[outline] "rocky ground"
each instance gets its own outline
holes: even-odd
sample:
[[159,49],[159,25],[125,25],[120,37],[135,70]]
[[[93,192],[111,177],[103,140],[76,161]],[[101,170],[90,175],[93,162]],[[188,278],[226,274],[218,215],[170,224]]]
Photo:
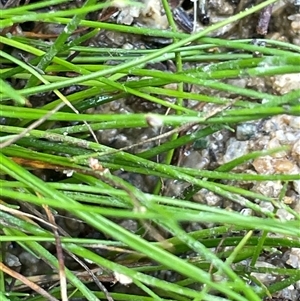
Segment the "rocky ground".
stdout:
[[[279,146],[290,145],[290,150],[263,157],[239,166],[239,171],[251,174],[275,174],[279,172],[289,174],[300,174],[300,117],[285,115],[280,115],[266,120],[260,120],[237,125],[234,130],[224,129],[213,134],[205,142],[206,147],[189,146],[181,150],[177,157],[176,165],[212,170],[219,166],[236,158],[251,152],[261,150],[268,150]],[[185,32],[202,30],[208,23],[212,24],[225,19],[252,4],[252,1],[209,0],[206,6],[200,7],[196,24],[193,23],[193,1],[183,1],[171,0],[172,4],[178,15],[178,29]],[[145,0],[146,8],[119,8],[112,12],[106,11],[91,14],[91,18],[97,18],[122,24],[136,26],[144,26],[156,28],[167,28],[168,24],[160,2],[155,0]],[[274,6],[267,33],[262,35],[269,39],[274,39],[300,45],[300,21],[299,6],[289,1],[278,1]],[[287,75],[280,75],[270,78],[233,79],[227,81],[241,87],[250,87],[262,91],[283,94],[300,87],[300,69],[299,74]],[[103,30],[89,42],[94,46],[133,48],[162,47],[171,41],[160,39],[146,39],[140,36],[127,35],[110,32]],[[141,141],[145,141],[159,134],[154,128],[134,130],[128,129],[99,130],[96,134],[100,142],[115,148],[127,147]],[[123,113],[138,112],[150,112],[164,113],[166,109],[133,96],[116,102],[109,103],[97,108],[98,113],[117,112]],[[213,33],[213,36],[239,39],[246,38],[259,38],[263,36],[256,30],[259,23],[259,13],[237,23],[233,23],[226,27]],[[13,246],[10,251],[10,255],[7,259],[8,266],[22,266],[22,270],[25,275],[31,276],[39,274],[47,268],[28,253],[17,246]],[[264,267],[287,267],[300,268],[300,249],[293,248],[259,257],[258,265]],[[279,197],[285,183],[267,181],[254,183],[248,182],[236,183],[242,187],[275,199]],[[194,201],[237,211],[243,211],[241,206],[225,200],[209,191],[202,189],[194,197]],[[300,179],[289,184],[283,202],[300,214]],[[144,191],[150,191],[154,184],[152,177],[129,174],[121,171],[117,173]],[[271,300],[288,300],[297,301],[300,297],[300,283],[298,282],[283,290]],[[170,181],[165,183],[164,195],[180,196],[186,188],[186,184]],[[74,224],[67,219],[62,219],[59,223],[64,229],[81,234],[86,232],[82,225]],[[256,277],[267,286],[277,280],[276,275],[262,274],[257,274]],[[45,34],[59,33],[62,28],[53,25],[36,29]],[[158,142],[149,142],[129,150],[133,152],[139,152],[153,147]],[[197,109],[207,114],[213,112],[218,107],[212,104],[203,104]],[[279,209],[277,213],[279,218],[283,220],[294,219],[293,215],[284,209]],[[264,210],[272,212],[274,208],[273,204],[257,200],[257,204]],[[175,67],[169,62],[157,64],[148,68],[169,69]],[[123,226],[134,231],[137,227],[134,221],[121,221]],[[187,231],[195,231],[204,225],[192,223],[186,226]],[[185,106],[193,108],[200,103],[186,100]],[[188,91],[199,92],[200,88],[195,86],[190,86]],[[73,5],[80,5],[81,1],[74,1]],[[197,130],[196,126],[188,130],[191,132]],[[187,24],[181,20],[187,17]],[[250,209],[246,214],[253,214]],[[187,63],[186,67],[190,67],[191,63]],[[215,93],[201,90],[200,92]],[[168,101],[175,101],[170,97]],[[30,24],[35,28],[36,24]]]

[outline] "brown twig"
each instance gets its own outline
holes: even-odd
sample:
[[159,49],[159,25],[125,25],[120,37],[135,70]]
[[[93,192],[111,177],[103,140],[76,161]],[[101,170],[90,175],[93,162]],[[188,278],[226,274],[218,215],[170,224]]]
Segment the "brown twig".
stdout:
[[59,300],[52,296],[46,291],[42,288],[36,284],[29,280],[25,277],[17,272],[11,269],[5,265],[1,262],[0,263],[0,269],[5,273],[9,275],[14,278],[18,279],[19,281],[24,283],[27,287],[29,287],[36,292],[41,295],[46,299],[50,301],[59,301]]
[[59,234],[57,230],[55,219],[51,211],[47,205],[43,205],[43,207],[47,215],[49,222],[54,226],[53,229],[52,228],[55,238],[55,243],[57,255],[59,266],[60,285],[61,297],[62,301],[68,301],[67,287],[67,283],[66,279],[65,270],[64,258],[63,251]]
[[48,226],[52,227],[52,225],[42,219],[35,216],[18,210],[11,208],[8,207],[4,205],[0,204],[0,210],[7,212],[24,220],[32,224],[36,224],[34,225],[39,226],[31,219],[34,219]]
[[271,4],[263,8],[261,11],[258,23],[256,30],[258,34],[265,35],[267,34],[268,30],[269,23],[271,18],[273,6],[275,4]]

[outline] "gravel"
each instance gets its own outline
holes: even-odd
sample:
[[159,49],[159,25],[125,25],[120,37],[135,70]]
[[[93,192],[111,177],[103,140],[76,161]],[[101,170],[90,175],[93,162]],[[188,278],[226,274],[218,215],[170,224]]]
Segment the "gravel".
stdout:
[[[180,166],[191,167],[199,169],[213,169],[236,158],[255,151],[264,151],[283,146],[289,146],[288,150],[281,151],[274,154],[261,157],[237,167],[234,171],[252,174],[300,174],[300,117],[285,115],[285,114],[266,119],[238,124],[233,130],[224,129],[209,136],[205,143],[208,147],[198,149],[191,147],[183,152],[180,162]],[[291,208],[300,214],[300,178],[288,184],[286,195],[280,202],[279,197],[284,185],[281,181],[268,181],[252,183],[239,183],[240,187],[246,184],[250,191],[257,192],[269,197],[276,199],[277,215],[280,220],[291,220],[295,218],[287,208]],[[300,46],[300,14],[295,13],[291,4],[286,1],[278,1],[273,8],[275,17],[271,19],[270,30],[266,37],[282,41],[288,41]],[[159,1],[148,0],[145,8],[128,7],[122,8],[115,21],[122,24],[144,26],[155,28],[167,28],[167,22]],[[117,148],[127,147],[141,141],[145,141],[159,134],[159,130],[153,126],[146,129],[121,129],[101,130],[96,133],[98,138],[101,143]],[[249,80],[241,79],[228,80],[229,83],[242,87],[255,87],[260,91],[267,91],[282,95],[300,87],[300,73],[297,74],[277,75],[270,79],[254,78]],[[40,259],[18,247],[9,250],[5,261],[9,267],[22,268],[25,276],[43,274],[45,267]],[[117,113],[148,112],[165,113],[165,109],[161,107],[134,97],[103,105],[96,109],[98,113],[112,112]],[[90,43],[95,46],[103,46],[103,37],[105,37],[105,43],[117,47],[141,48],[146,46],[141,37],[109,32],[103,30]],[[300,248],[291,248],[276,255],[276,260],[262,256],[256,263],[256,267],[291,267],[300,270]],[[201,189],[194,195],[193,200],[210,206],[237,210],[245,215],[254,213],[241,205],[231,203],[219,196],[205,189]],[[229,36],[235,38],[245,38],[254,36],[258,16],[254,15],[252,23],[248,18],[238,24],[234,23],[214,33],[214,36]],[[212,23],[225,19],[242,8],[231,1],[215,0],[209,2],[210,19]],[[117,175],[121,176],[142,190],[147,192],[153,189],[155,182],[155,178],[118,171]],[[297,301],[300,297],[300,281],[284,289],[273,297],[279,300],[288,300]],[[84,225],[70,217],[58,221],[59,226],[76,236],[85,231]],[[188,186],[184,183],[176,181],[166,181],[164,194],[171,196],[180,196]],[[265,273],[252,273],[252,275],[266,286],[278,281],[278,276]],[[127,221],[121,220],[120,225],[135,233],[139,227],[135,221]],[[155,142],[149,142],[129,150],[134,153],[147,150],[155,146]],[[256,200],[263,211],[274,212],[275,208],[272,203]],[[204,114],[214,111],[218,106],[211,104],[204,104],[201,109]],[[191,223],[185,227],[188,232],[205,226],[197,223]],[[42,28],[44,34],[62,29],[58,27]],[[117,275],[120,282],[129,284],[131,280]],[[173,278],[173,274],[166,271],[166,275],[160,275],[165,278]],[[196,104],[192,101],[187,101],[186,106],[191,108]],[[205,26],[199,23],[196,30],[201,30]],[[197,87],[192,86],[191,90],[197,91]]]

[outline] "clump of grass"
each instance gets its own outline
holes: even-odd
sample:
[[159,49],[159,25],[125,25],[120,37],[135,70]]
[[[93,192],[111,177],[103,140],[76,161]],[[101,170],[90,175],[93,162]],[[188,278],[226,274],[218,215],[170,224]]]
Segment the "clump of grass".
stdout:
[[[233,168],[245,162],[279,150],[256,152],[223,165],[214,171],[198,170],[170,165],[175,149],[192,143],[224,128],[230,128],[239,123],[271,117],[280,114],[300,115],[299,89],[280,96],[245,88],[240,88],[224,82],[228,78],[269,76],[299,72],[300,50],[298,46],[266,40],[268,47],[252,46],[249,40],[226,40],[207,37],[214,30],[249,15],[274,1],[270,0],[193,35],[175,32],[167,0],[163,1],[172,29],[167,31],[132,27],[86,20],[86,14],[104,6],[96,1],[88,0],[83,7],[72,10],[41,13],[37,9],[67,1],[56,0],[39,2],[1,11],[0,27],[7,28],[26,21],[66,24],[66,28],[51,44],[28,37],[11,35],[1,36],[0,62],[5,67],[0,70],[1,115],[6,120],[1,126],[1,194],[3,198],[0,209],[2,256],[5,257],[7,242],[16,242],[20,247],[46,262],[52,269],[52,282],[60,280],[60,286],[43,290],[42,274],[35,285],[32,277],[24,278],[1,262],[0,291],[1,300],[52,300],[82,297],[88,300],[241,300],[260,300],[300,280],[300,273],[297,269],[259,268],[254,265],[265,248],[300,247],[299,214],[289,209],[296,219],[284,222],[276,218],[276,212],[265,212],[250,200],[257,199],[275,203],[272,198],[227,184],[221,184],[215,180],[255,181],[278,180],[286,182],[299,179],[299,175],[253,175],[230,172]],[[120,128],[148,128],[152,123],[173,127],[166,142],[149,150],[134,154],[106,146],[91,139],[97,130]],[[175,43],[160,49],[136,50],[97,48],[80,45],[98,32],[102,28],[120,32],[173,38]],[[86,114],[86,110],[129,96],[134,95],[172,110],[169,115],[139,114]],[[106,240],[70,237],[59,231],[55,222],[56,210],[63,210],[107,236]],[[191,198],[202,187],[214,193],[252,209],[257,216],[246,216],[236,212],[194,203]],[[118,170],[157,177],[157,185],[152,193],[145,193],[114,174]],[[172,198],[160,195],[161,182],[166,179],[181,181],[190,185],[181,198]],[[220,105],[220,111],[208,116],[183,106],[183,98]],[[183,84],[198,85],[229,94],[228,98],[183,92]],[[31,171],[42,169],[66,172],[71,176],[66,179],[47,183]],[[141,293],[128,289],[128,293],[108,293],[102,282],[117,281],[137,286]],[[174,60],[178,71],[171,73],[146,69],[146,63],[159,62],[167,59]],[[58,98],[40,107],[31,107],[28,96],[53,91]],[[280,275],[283,280],[267,287],[251,276],[252,271]],[[188,233],[181,227],[182,223],[190,221],[214,224],[212,228]],[[141,226],[141,233],[132,233],[119,225],[116,219],[138,220]],[[87,272],[72,271],[64,267],[63,252],[73,257]],[[159,279],[154,274],[168,269],[182,279],[175,283]],[[19,209],[22,204],[33,204],[47,215],[28,214]],[[202,124],[201,128],[195,133],[179,137],[180,130],[189,124]],[[69,38],[80,25],[94,29],[68,43]],[[80,84],[85,90],[65,96],[58,89]],[[21,50],[33,56],[27,62],[12,55],[11,49]],[[205,66],[182,70],[182,63],[187,61],[204,62]],[[16,80],[26,80],[24,88],[17,90],[9,84]],[[52,255],[45,247],[44,242],[55,244],[57,256]],[[109,250],[107,257],[100,256],[91,246]],[[157,163],[150,159],[165,153],[165,162]],[[38,294],[22,293],[23,283]],[[158,228],[170,234],[171,238],[162,240]],[[189,251],[199,255],[184,259],[182,255]],[[71,62],[67,59],[76,50],[80,54]],[[163,96],[170,96],[177,99],[176,103],[167,102]],[[205,50],[218,46],[219,52],[211,54]],[[108,59],[120,62],[114,66],[104,64]],[[90,289],[88,282],[95,282],[100,289]],[[61,76],[69,71],[77,73],[76,77]],[[154,240],[143,238],[145,231],[149,231]],[[170,90],[167,85],[177,83],[178,90]],[[134,75],[138,80],[124,81],[128,75]],[[235,103],[229,98],[232,93],[239,96]],[[219,245],[232,247],[226,251],[217,249]],[[86,260],[93,263],[93,272],[86,265]],[[247,268],[241,262],[246,259],[251,262]],[[14,283],[12,291],[7,287],[8,282]],[[276,238],[268,237],[269,232],[277,234]],[[262,57],[252,57],[256,50]],[[60,126],[62,122],[70,122],[67,127]],[[257,230],[261,231],[258,236],[253,233]],[[266,61],[269,68],[262,67]]]

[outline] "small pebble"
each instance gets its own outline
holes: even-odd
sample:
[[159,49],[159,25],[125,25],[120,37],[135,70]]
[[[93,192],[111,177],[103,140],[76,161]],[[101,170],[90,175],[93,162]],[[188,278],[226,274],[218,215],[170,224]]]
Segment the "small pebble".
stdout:
[[257,128],[257,127],[255,124],[251,123],[241,123],[243,124],[239,124],[236,129],[236,136],[237,140],[241,141],[245,141],[250,139],[251,137],[255,135]]
[[273,87],[276,92],[282,95],[287,93],[293,90],[295,90],[299,88],[300,77],[300,73],[296,73],[292,74],[288,74],[278,75],[274,76],[273,81]]
[[283,221],[293,220],[295,219],[294,215],[293,215],[284,209],[281,208],[277,210],[276,214],[282,222]]
[[[267,285],[271,283],[276,280],[276,276],[271,275],[273,274],[262,273],[258,273],[254,272],[250,274],[264,284]],[[276,268],[275,266],[269,263],[261,261],[257,261],[255,267],[268,268]]]
[[259,204],[264,213],[268,213],[266,212],[270,213],[274,212],[274,207],[272,203],[270,202],[265,201],[261,201],[260,204]]
[[136,233],[138,229],[138,225],[137,221],[133,220],[129,220],[131,219],[127,220],[124,220],[118,224],[120,225],[120,226],[129,231],[133,233]]
[[206,189],[201,189],[193,196],[194,201],[201,203],[204,203],[210,206],[215,206],[213,207],[220,205],[221,201],[222,203],[222,199],[221,197]]
[[20,262],[25,266],[29,267],[33,265],[35,265],[41,260],[32,254],[26,251],[24,251],[19,254],[19,256]]
[[259,173],[257,174],[273,174],[274,172],[274,170],[272,162],[272,157],[270,156],[263,156],[265,157],[260,157],[255,159],[252,163],[252,164],[257,172]]
[[14,255],[7,252],[6,255],[5,260],[5,264],[6,262],[7,266],[12,267],[16,267],[21,266],[21,263],[18,257]]
[[286,158],[278,158],[273,160],[273,166],[276,173],[290,174],[295,167],[295,164],[291,161]]
[[291,119],[290,124],[289,124],[291,128],[293,128],[299,130],[300,128],[300,117],[298,116],[293,116]]
[[229,162],[248,153],[248,143],[245,141],[239,141],[234,138],[230,138],[227,144],[228,145],[227,148],[226,152],[223,158],[224,162],[225,163]]
[[296,269],[300,269],[300,248],[291,248],[290,254],[289,255],[289,259],[285,262],[294,268]]
[[299,140],[293,145],[292,149],[291,154],[294,158],[300,167],[300,140]]

